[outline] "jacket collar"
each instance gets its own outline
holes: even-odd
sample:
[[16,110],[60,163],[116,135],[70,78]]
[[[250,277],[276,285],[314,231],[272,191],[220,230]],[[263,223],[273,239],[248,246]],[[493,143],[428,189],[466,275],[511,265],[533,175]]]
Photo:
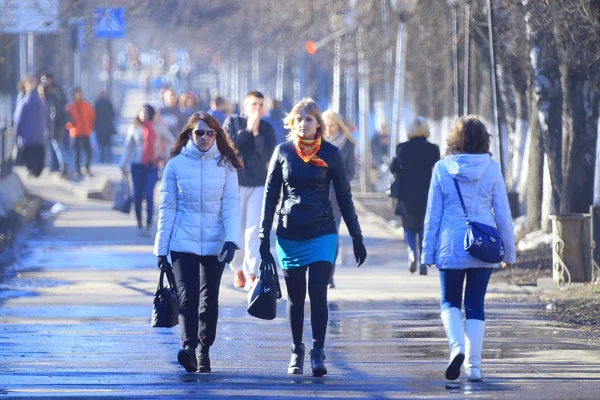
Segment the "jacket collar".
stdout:
[[216,139],[213,143],[212,147],[208,151],[204,152],[199,151],[191,139],[190,139],[186,145],[182,150],[182,154],[188,157],[195,159],[199,159],[203,158],[203,156],[209,159],[217,158],[220,154],[216,144]]

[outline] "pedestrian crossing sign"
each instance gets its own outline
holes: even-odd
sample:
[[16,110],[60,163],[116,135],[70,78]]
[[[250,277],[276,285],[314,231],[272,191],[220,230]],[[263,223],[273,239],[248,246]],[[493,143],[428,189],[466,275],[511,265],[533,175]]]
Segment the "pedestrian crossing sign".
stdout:
[[121,7],[118,8],[104,7],[94,9],[94,22],[95,38],[106,38],[110,39],[123,37],[125,33],[125,20],[124,9]]

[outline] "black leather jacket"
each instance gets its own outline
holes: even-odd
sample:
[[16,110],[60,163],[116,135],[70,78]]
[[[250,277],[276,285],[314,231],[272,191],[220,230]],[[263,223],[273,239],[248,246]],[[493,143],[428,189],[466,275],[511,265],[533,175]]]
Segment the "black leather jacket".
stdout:
[[282,186],[283,186],[283,201],[278,213],[279,217],[277,235],[287,240],[307,240],[327,234],[336,234],[337,230],[329,197],[329,187],[332,182],[341,212],[351,237],[355,240],[362,240],[362,234],[352,199],[350,185],[347,178],[343,160],[338,149],[330,143],[323,141],[317,155],[327,163],[328,167],[318,167],[300,159],[292,142],[285,142],[277,146],[270,163],[268,174],[260,226],[259,239],[269,237]]

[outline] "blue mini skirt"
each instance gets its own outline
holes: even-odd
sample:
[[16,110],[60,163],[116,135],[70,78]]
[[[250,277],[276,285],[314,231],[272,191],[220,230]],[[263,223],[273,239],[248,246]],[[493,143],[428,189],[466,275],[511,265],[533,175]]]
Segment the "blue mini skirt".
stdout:
[[276,239],[276,251],[279,262],[282,269],[289,269],[301,267],[320,261],[325,261],[333,264],[335,260],[337,250],[338,234],[328,234],[314,238],[300,241],[284,239],[278,236]]

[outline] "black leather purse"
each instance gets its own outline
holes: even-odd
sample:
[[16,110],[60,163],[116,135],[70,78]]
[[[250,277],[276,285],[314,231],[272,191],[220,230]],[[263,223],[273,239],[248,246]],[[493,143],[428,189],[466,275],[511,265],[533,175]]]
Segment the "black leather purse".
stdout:
[[[178,325],[179,303],[179,299],[177,293],[177,288],[171,265],[167,268],[161,268],[161,272],[157,289],[155,293],[151,319],[151,327],[157,327],[170,328]],[[169,286],[167,287],[164,286],[164,276],[166,275]]]
[[248,295],[248,305],[247,310],[249,314],[260,319],[271,320],[276,317],[277,305],[277,299],[282,298],[281,290],[278,278],[277,269],[274,259],[271,255],[268,260],[262,259],[259,268],[258,274],[253,286]]

